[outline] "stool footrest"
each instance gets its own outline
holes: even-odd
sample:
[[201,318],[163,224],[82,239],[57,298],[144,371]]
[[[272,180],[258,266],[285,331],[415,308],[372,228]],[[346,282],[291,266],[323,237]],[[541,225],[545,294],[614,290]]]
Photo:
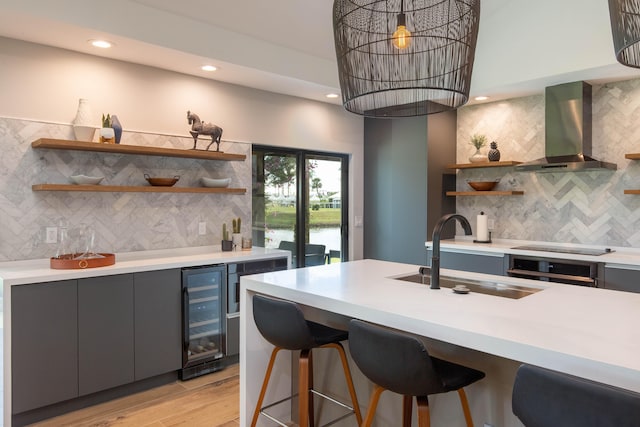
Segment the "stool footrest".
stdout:
[[[318,427],[328,427],[350,416],[355,414],[354,408],[332,397],[314,389],[308,389],[311,393],[327,400],[348,410],[349,412]],[[292,424],[286,424],[265,411],[280,404],[298,397],[297,393],[264,406],[260,409],[259,414],[264,416],[282,427],[290,427]]]
[[312,393],[332,402],[348,410],[353,412],[354,408],[353,407],[346,404],[333,398],[332,397],[320,392],[313,389],[308,390]]

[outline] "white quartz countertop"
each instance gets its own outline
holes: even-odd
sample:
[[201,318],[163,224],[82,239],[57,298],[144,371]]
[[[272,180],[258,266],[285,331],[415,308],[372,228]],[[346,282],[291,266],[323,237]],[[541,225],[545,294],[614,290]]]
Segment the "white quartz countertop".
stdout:
[[537,281],[442,269],[442,275],[492,281],[544,289],[518,300],[475,293],[459,295],[446,288],[431,290],[428,286],[392,279],[398,276],[417,272],[419,266],[371,260],[351,262],[247,276],[240,279],[246,291],[262,293],[290,300],[325,311],[353,318],[357,318],[506,358],[545,367],[640,392],[640,294],[552,283],[541,284]]
[[[502,256],[508,254],[538,257],[596,262],[632,268],[636,267],[640,268],[640,249],[636,248],[607,246],[603,245],[587,245],[555,243],[539,241],[531,241],[504,239],[493,239],[492,243],[473,243],[473,236],[457,236],[453,239],[441,240],[441,251],[458,252],[466,253],[471,252],[481,253],[488,255]],[[589,255],[515,249],[516,246],[532,245],[551,246],[555,248],[579,249],[612,249],[610,253],[595,256]],[[427,241],[425,245],[428,250],[434,246],[432,241]]]
[[73,279],[156,270],[187,267],[273,258],[279,256],[288,256],[290,252],[274,249],[269,249],[254,247],[250,250],[226,251],[221,251],[219,246],[205,246],[201,247],[169,249],[123,253],[116,253],[116,263],[110,266],[84,269],[68,269],[62,270],[50,269],[50,259],[42,259],[6,262],[0,263],[0,282],[5,286]]

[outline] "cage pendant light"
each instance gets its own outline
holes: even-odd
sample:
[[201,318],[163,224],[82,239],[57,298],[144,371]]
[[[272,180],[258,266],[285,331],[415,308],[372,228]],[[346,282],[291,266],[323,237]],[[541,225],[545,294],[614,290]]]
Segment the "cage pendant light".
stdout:
[[617,61],[624,65],[640,69],[640,0],[609,0],[609,9],[614,46],[615,53]]
[[[457,108],[465,104],[468,98],[480,17],[480,0],[334,0],[333,11],[333,25],[339,77],[344,107],[351,112],[370,117],[401,117],[425,115]],[[402,24],[410,34],[408,42],[397,48],[397,40],[394,36]]]

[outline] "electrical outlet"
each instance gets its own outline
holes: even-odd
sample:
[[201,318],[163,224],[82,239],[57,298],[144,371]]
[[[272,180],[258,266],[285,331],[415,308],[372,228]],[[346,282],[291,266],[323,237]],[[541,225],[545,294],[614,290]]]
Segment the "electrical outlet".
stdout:
[[487,221],[488,225],[488,229],[490,230],[494,230],[495,228],[495,220],[493,219],[488,219]]
[[46,243],[57,243],[57,227],[46,227],[46,237],[45,239]]
[[206,233],[206,222],[199,222],[198,231],[199,235],[205,235]]
[[362,227],[363,225],[363,217],[361,216],[356,215],[354,218],[354,226],[357,227]]

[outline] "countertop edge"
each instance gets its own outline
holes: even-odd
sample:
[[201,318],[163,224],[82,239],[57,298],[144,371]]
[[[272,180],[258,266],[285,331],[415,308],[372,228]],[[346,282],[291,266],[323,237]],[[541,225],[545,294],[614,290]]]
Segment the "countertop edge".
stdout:
[[249,251],[235,251],[223,252],[215,247],[203,247],[157,250],[116,254],[116,263],[110,266],[86,269],[67,269],[63,270],[51,269],[49,265],[49,259],[14,261],[0,263],[0,284],[7,286],[84,278],[158,270],[238,262],[252,260],[269,259],[280,256],[286,256],[291,264],[290,252],[276,249],[267,249],[256,246]]
[[[610,264],[621,268],[628,267],[635,267],[640,268],[640,249],[636,248],[617,247],[601,245],[562,244],[553,242],[527,241],[504,239],[495,239],[490,243],[474,243],[472,238],[464,236],[456,236],[455,238],[441,241],[441,250],[452,252],[469,253],[482,253],[489,256],[503,256],[508,254],[557,259],[563,259]],[[540,251],[514,249],[514,247],[523,245],[549,245],[567,248],[583,249],[610,248],[613,252],[597,256]],[[428,241],[424,243],[426,249],[432,249],[433,241]]]

